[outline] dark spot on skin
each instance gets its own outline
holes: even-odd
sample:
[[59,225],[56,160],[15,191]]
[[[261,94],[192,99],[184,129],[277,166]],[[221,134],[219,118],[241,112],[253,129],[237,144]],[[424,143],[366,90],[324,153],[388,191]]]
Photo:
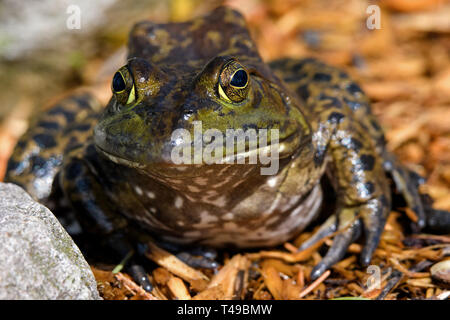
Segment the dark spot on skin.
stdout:
[[282,59],[284,58],[276,60],[270,62],[269,65],[274,69],[284,69],[289,65],[290,59]]
[[326,148],[327,147],[319,145],[316,152],[314,155],[314,163],[316,167],[318,167],[322,165],[325,157],[326,152]]
[[348,79],[349,77],[347,73],[342,71],[339,72],[339,77],[342,79]]
[[80,141],[74,136],[72,136],[67,144],[67,145],[64,149],[64,153],[67,153],[71,150],[77,147],[80,147],[81,145]]
[[319,93],[318,99],[322,101],[326,100],[330,100],[330,102],[326,104],[326,107],[333,107],[340,108],[342,107],[342,103],[341,102],[338,98],[326,95],[321,93],[320,95]]
[[299,80],[299,76],[295,75],[293,75],[283,78],[284,81],[289,83],[290,82],[297,82]]
[[380,131],[382,130],[378,122],[374,119],[373,119],[370,121],[372,126],[375,130]]
[[341,86],[337,84],[333,85],[330,85],[330,88],[337,90],[340,90],[341,88]]
[[362,104],[361,103],[356,101],[352,101],[346,98],[344,98],[344,102],[354,111],[356,111],[362,107],[364,105]]
[[26,140],[19,140],[18,144],[17,142],[17,147],[21,148],[19,149],[24,149],[26,146],[28,141]]
[[345,116],[341,113],[337,112],[332,112],[328,118],[328,121],[334,124],[339,124]]
[[310,95],[309,88],[308,90],[308,85],[305,84],[305,85],[300,86],[297,90],[297,92],[302,99],[307,100],[307,99]]
[[305,64],[304,62],[300,62],[300,63],[295,64],[292,69],[293,73],[297,73],[296,74],[300,72],[303,68]]
[[7,171],[15,171],[19,166],[20,162],[17,162],[15,161],[11,158],[8,162],[7,167]]
[[313,78],[312,80],[314,81],[323,82],[327,82],[331,81],[331,77],[332,78],[330,74],[322,73],[316,73]]
[[65,109],[64,106],[59,106],[55,107],[48,112],[48,114],[52,115],[56,115],[61,114],[65,117],[68,122],[73,122],[75,119],[75,114]]
[[56,142],[53,136],[48,134],[37,134],[33,136],[33,140],[38,144],[40,148],[51,148],[56,146]]
[[60,160],[53,157],[48,159],[38,156],[33,156],[30,160],[33,165],[32,166],[32,170],[34,175],[39,178],[44,177],[51,174],[52,170],[56,167],[60,165],[61,161]]
[[19,175],[25,172],[25,169],[28,168],[28,162],[24,161],[16,162],[11,159],[10,159],[9,163],[8,161],[7,173],[11,171],[15,171],[15,175]]
[[91,124],[78,124],[74,126],[70,129],[77,131],[84,132],[90,130],[92,128]]
[[372,182],[368,182],[364,184],[364,185],[366,189],[369,194],[373,194],[373,193],[375,190],[375,186]]
[[91,98],[90,95],[85,95],[81,96],[78,96],[73,98],[73,99],[76,103],[78,108],[81,109],[91,109],[91,105],[90,102]]
[[353,150],[357,153],[359,152],[363,145],[359,140],[355,138],[351,138],[349,143],[347,147]]
[[302,71],[296,74],[295,75],[298,80],[300,79],[301,80],[306,78],[309,77],[310,73],[305,71]]
[[81,164],[77,162],[73,162],[67,166],[65,170],[67,179],[72,180],[74,179],[81,174],[82,170],[82,166]]
[[234,46],[236,48],[238,48],[244,51],[246,50],[250,50],[249,49],[248,45],[247,45],[241,41],[239,41],[235,43]]
[[382,146],[386,145],[386,141],[384,135],[381,135],[377,140],[377,144],[378,146]]
[[44,129],[51,130],[55,130],[60,128],[59,124],[56,122],[46,121],[42,120],[36,125],[39,127],[46,128]]
[[347,88],[347,91],[353,95],[357,94],[358,93],[362,93],[362,89],[356,84],[355,83],[351,83]]
[[372,155],[368,155],[364,154],[360,156],[361,165],[363,170],[365,171],[369,171],[373,170],[375,163],[375,159]]
[[300,60],[302,61],[293,66],[292,70],[296,73],[297,73],[307,64],[319,63],[318,62],[316,59],[312,58],[307,58],[302,60]]
[[360,121],[358,122],[360,126],[361,126],[364,131],[369,132],[370,132],[369,129],[364,121]]

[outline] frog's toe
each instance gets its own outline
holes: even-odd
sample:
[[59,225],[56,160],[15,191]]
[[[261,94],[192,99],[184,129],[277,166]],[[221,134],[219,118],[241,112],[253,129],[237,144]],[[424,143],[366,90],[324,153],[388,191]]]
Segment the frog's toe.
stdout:
[[361,264],[365,266],[369,264],[373,254],[377,246],[386,221],[390,206],[389,204],[390,200],[385,194],[357,206],[349,207],[345,207],[339,210],[337,214],[329,218],[310,239],[304,242],[300,248],[302,250],[312,245],[322,238],[337,232],[332,245],[320,263],[311,271],[311,279],[316,279],[322,275],[326,270],[330,268],[344,257],[350,244],[357,240],[363,231],[365,235],[365,245],[361,254]]
[[332,215],[326,220],[312,236],[302,243],[298,249],[298,251],[301,251],[306,249],[310,247],[322,239],[334,233],[337,229],[337,219],[335,215]]
[[131,263],[127,268],[129,273],[135,282],[142,287],[145,291],[150,292],[153,290],[153,286],[150,281],[146,272],[143,266],[139,265],[140,264]]
[[309,247],[321,239],[330,235],[337,231],[338,233],[334,239],[332,245],[323,259],[313,270],[311,274],[311,279],[315,279],[319,277],[329,268],[343,258],[349,245],[361,235],[361,221],[357,218],[358,208],[342,208],[337,214],[332,216],[325,221],[312,237],[307,240],[300,246],[299,250],[303,250]]
[[378,246],[380,238],[384,228],[390,208],[390,197],[384,195],[371,200],[360,207],[360,214],[365,236],[365,243],[360,256],[361,265],[365,266],[369,265],[374,252]]
[[311,279],[314,280],[321,276],[324,272],[332,267],[332,266],[343,258],[350,244],[357,238],[358,238],[361,232],[361,224],[359,220],[354,220],[349,227],[348,225],[334,238],[333,243],[323,259],[313,269],[311,273]]
[[125,235],[122,231],[117,231],[107,237],[106,241],[106,245],[114,251],[117,257],[122,257],[122,263],[126,272],[130,275],[135,282],[148,292],[152,292],[153,287],[145,269],[141,264],[141,259],[145,250],[145,245],[138,243],[136,248],[132,243]]
[[194,268],[217,269],[220,265],[215,261],[214,260],[204,256],[198,256],[191,253],[191,252],[184,251],[177,254],[176,255],[180,260],[184,262],[188,265]]

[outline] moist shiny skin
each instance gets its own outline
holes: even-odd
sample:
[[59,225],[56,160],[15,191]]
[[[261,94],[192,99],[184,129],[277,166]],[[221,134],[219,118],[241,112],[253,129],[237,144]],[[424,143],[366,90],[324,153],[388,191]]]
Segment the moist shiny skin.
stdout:
[[[360,258],[364,264],[369,263],[391,207],[391,186],[387,176],[392,176],[397,189],[402,193],[407,203],[418,214],[420,226],[424,224],[423,208],[417,190],[419,179],[400,165],[386,150],[382,130],[370,110],[369,101],[358,85],[343,71],[315,60],[287,58],[267,63],[262,60],[248,32],[244,18],[237,12],[221,6],[208,15],[183,23],[155,24],[147,21],[136,24],[130,33],[128,62],[114,77],[112,84],[113,95],[106,108],[101,108],[91,94],[80,93],[67,97],[41,116],[20,140],[9,162],[6,180],[19,184],[40,201],[48,204],[60,190],[75,211],[83,229],[104,238],[121,235],[128,239],[136,226],[148,233],[173,242],[222,246],[255,247],[277,245],[292,238],[313,221],[323,200],[320,180],[326,175],[332,182],[337,195],[336,209],[313,237],[301,246],[305,248],[323,237],[341,229],[316,273],[320,274],[344,255],[348,246],[364,232],[366,244]],[[280,137],[280,169],[274,176],[260,175],[260,165],[218,164],[175,165],[170,158],[172,147],[171,134],[176,129],[184,128],[192,133],[194,121],[202,121],[203,132],[214,127],[223,133],[227,129],[278,129]],[[238,77],[233,78],[238,70],[243,70]]]

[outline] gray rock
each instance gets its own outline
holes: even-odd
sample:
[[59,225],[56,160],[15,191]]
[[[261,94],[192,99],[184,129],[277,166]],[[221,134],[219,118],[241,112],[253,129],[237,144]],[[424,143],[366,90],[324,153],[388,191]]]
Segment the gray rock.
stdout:
[[36,202],[21,188],[13,184],[6,184],[0,183],[0,299],[100,299],[97,289],[96,282],[89,266],[76,245],[60,224],[55,216],[44,206]]

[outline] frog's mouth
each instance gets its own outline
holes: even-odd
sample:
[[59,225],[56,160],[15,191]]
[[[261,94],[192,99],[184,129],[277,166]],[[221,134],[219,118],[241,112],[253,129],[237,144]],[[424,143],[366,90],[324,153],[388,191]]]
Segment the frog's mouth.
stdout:
[[[114,149],[107,150],[96,140],[95,146],[99,153],[114,163],[131,168],[137,169],[145,174],[159,179],[170,178],[193,178],[203,176],[205,171],[213,171],[217,168],[219,171],[222,167],[239,164],[238,159],[244,159],[243,165],[251,165],[255,167],[266,167],[271,164],[262,164],[259,157],[262,153],[269,155],[272,147],[278,150],[276,157],[270,154],[271,161],[280,161],[285,158],[290,157],[303,147],[307,140],[301,138],[301,132],[295,129],[292,133],[285,137],[277,143],[272,145],[270,140],[266,146],[250,150],[247,142],[243,152],[226,155],[226,145],[223,146],[223,151],[224,157],[220,160],[214,163],[195,163],[192,161],[189,163],[174,163],[170,157],[173,146],[173,144],[168,143],[162,148],[161,157],[150,162],[132,159],[124,155],[114,152]],[[253,158],[257,158],[257,163],[249,163],[248,159]],[[191,152],[194,148],[195,147],[191,147]]]
[[117,164],[123,165],[129,167],[139,169],[145,169],[147,165],[141,164],[141,163],[126,159],[122,157],[116,156],[106,151],[99,146],[95,144],[96,149],[104,156],[113,162]]

